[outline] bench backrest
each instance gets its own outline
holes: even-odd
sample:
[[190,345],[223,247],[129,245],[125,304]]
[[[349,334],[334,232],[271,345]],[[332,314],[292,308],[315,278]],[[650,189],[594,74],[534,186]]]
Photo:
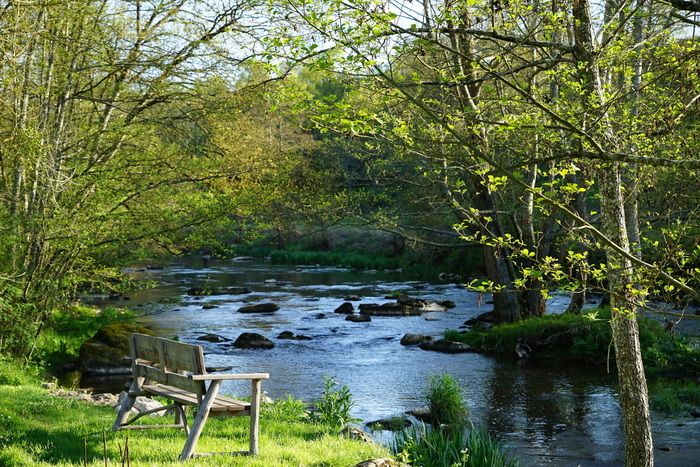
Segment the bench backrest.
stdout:
[[201,375],[206,373],[202,346],[183,343],[168,339],[136,333],[131,336],[130,344],[132,361],[132,369],[134,377],[142,377],[148,380],[186,390],[202,396],[205,392],[204,382],[191,380],[187,375],[192,374]]

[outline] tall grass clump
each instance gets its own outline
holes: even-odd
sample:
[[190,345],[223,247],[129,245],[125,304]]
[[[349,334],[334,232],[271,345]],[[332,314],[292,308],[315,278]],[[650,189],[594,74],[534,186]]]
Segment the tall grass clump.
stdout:
[[398,459],[411,465],[425,467],[516,467],[520,464],[510,456],[503,446],[483,429],[461,430],[448,430],[421,425],[402,430],[396,437],[391,447]]
[[315,409],[310,415],[311,421],[331,426],[337,428],[341,428],[351,423],[358,421],[358,419],[352,417],[350,411],[355,405],[352,395],[346,385],[340,387],[333,377],[324,376],[324,389],[321,396],[315,403]]
[[425,395],[430,411],[430,419],[433,426],[444,426],[456,428],[464,428],[468,420],[468,414],[466,406],[462,396],[462,391],[457,380],[452,376],[448,374],[444,374],[436,376],[431,376]]
[[475,429],[469,422],[467,408],[462,396],[462,391],[456,379],[448,374],[431,377],[425,393],[425,397],[430,409],[431,426],[420,425],[407,428],[398,433],[390,447],[399,460],[416,466],[429,467],[514,467],[519,464],[512,459],[502,445],[482,429]]

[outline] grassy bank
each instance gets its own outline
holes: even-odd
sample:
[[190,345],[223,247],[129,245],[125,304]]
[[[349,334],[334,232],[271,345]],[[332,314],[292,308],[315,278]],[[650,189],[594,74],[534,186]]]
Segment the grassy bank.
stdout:
[[[598,364],[605,363],[609,354],[614,364],[614,350],[611,345],[610,309],[597,309],[582,315],[566,314],[527,319],[516,323],[498,325],[488,329],[477,327],[463,333],[452,330],[445,332],[446,338],[465,343],[485,353],[517,358],[516,346],[528,346],[531,358],[544,359],[556,362],[569,361]],[[672,337],[663,327],[661,323],[646,317],[638,317],[640,340],[645,368],[648,374],[695,377],[700,375],[700,350],[681,337]]]
[[433,256],[417,252],[404,253],[400,255],[370,254],[358,251],[348,250],[335,250],[325,251],[303,250],[291,248],[284,250],[269,247],[248,245],[235,247],[235,256],[253,256],[259,258],[269,257],[272,263],[279,264],[311,265],[334,266],[360,270],[393,270],[400,269],[408,276],[416,277],[433,278],[444,272],[459,274],[466,278],[479,273],[481,260],[479,252],[462,251],[436,260]]
[[[55,397],[40,386],[36,373],[21,369],[8,361],[0,361],[0,423],[3,428],[0,434],[0,465],[7,466],[62,465],[82,465],[104,466],[106,457],[108,465],[120,465],[120,451],[128,440],[131,466],[183,465],[176,461],[184,443],[184,435],[181,430],[164,429],[130,433],[109,431],[115,416],[114,408],[90,405],[81,401]],[[298,412],[286,409],[284,399],[279,406],[273,405],[266,408],[261,416],[260,455],[254,458],[221,456],[190,461],[187,465],[202,466],[278,466],[303,465],[349,466],[367,459],[386,456],[387,450],[377,445],[348,439],[338,435],[338,430],[326,424],[314,423],[296,419]],[[208,422],[198,446],[200,452],[247,450],[248,436],[248,417],[225,419],[212,419]],[[170,416],[149,419],[147,423],[173,423]]]

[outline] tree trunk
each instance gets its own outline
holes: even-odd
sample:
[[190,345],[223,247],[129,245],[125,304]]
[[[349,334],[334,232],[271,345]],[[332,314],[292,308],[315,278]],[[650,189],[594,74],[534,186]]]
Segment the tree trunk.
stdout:
[[[611,326],[618,370],[619,392],[626,441],[625,450],[625,467],[653,467],[653,451],[646,381],[642,362],[635,303],[637,291],[633,278],[632,262],[610,245],[605,246],[612,315]],[[580,64],[582,86],[588,91],[583,98],[598,100],[602,108],[606,104],[599,66],[596,59],[589,0],[574,0],[572,5],[574,22],[575,57]],[[625,216],[620,163],[601,166],[598,171],[603,227],[606,235],[622,252],[630,253],[630,248]],[[605,130],[608,124],[604,114],[600,123],[607,139],[611,144],[614,140],[612,132]]]
[[[611,324],[618,372],[619,394],[622,410],[626,442],[625,451],[625,466],[630,467],[653,467],[653,451],[646,381],[642,362],[638,326],[636,318],[635,292],[632,263],[609,248],[606,248],[609,286],[612,314]],[[626,226],[619,164],[615,164],[612,168],[602,168],[599,177],[604,228],[606,235],[626,251],[630,251]]]

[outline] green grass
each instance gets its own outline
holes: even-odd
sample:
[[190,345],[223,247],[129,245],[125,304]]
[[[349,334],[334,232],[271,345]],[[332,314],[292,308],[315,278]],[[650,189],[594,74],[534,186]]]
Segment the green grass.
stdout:
[[[9,467],[17,466],[82,465],[87,451],[87,465],[104,466],[102,437],[105,432],[108,465],[119,465],[119,446],[123,447],[128,436],[131,466],[155,466],[184,465],[176,461],[184,443],[183,431],[170,429],[112,433],[109,429],[115,418],[114,409],[89,405],[79,401],[53,397],[36,385],[0,386],[0,465]],[[263,411],[261,415],[260,454],[256,458],[244,457],[218,456],[189,461],[187,466],[348,466],[367,459],[386,456],[388,452],[380,446],[346,439],[337,434],[337,430],[327,425],[290,420],[284,409]],[[198,452],[238,451],[248,449],[248,417],[209,419],[197,448]],[[170,416],[161,418],[149,418],[147,423],[173,423]]]
[[[515,349],[518,342],[532,343],[541,342],[551,336],[557,335],[556,343],[550,347],[535,352],[532,356],[556,360],[578,361],[598,364],[606,360],[609,352],[614,359],[614,351],[610,345],[612,339],[609,309],[596,309],[585,315],[563,314],[526,319],[516,323],[497,325],[490,329],[476,327],[463,334],[453,330],[446,331],[445,337],[452,340],[465,343],[483,352],[516,358]],[[644,317],[638,318],[643,359],[647,373],[687,376],[700,376],[700,350],[681,337],[673,337],[667,333],[660,322]]]
[[675,415],[689,415],[692,410],[700,407],[700,384],[694,381],[657,381],[649,385],[650,397],[650,405],[652,409],[665,413]]

